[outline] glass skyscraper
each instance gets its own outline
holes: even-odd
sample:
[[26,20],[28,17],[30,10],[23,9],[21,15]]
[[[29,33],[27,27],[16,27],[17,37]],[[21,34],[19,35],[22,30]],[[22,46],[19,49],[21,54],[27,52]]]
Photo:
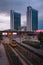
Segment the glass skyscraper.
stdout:
[[27,6],[27,31],[33,31],[38,30],[38,11],[29,6],[28,8]]
[[12,9],[10,12],[10,18],[11,24],[10,22],[11,28],[11,29],[15,30],[19,30],[21,26],[21,14],[13,11]]

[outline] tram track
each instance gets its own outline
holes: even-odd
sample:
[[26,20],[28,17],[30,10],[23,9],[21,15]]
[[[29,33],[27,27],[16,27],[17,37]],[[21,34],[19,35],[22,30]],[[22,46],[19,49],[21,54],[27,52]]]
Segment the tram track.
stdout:
[[[7,46],[5,45],[6,52],[9,59],[12,65],[34,65],[24,57],[17,49],[17,47],[13,48],[12,48],[9,44],[7,49]],[[15,62],[14,56],[17,57]],[[16,62],[17,64],[13,64]],[[19,64],[20,62],[22,64]],[[13,53],[12,54],[12,52],[13,52]],[[18,62],[19,62],[19,63],[18,63]]]
[[[22,45],[22,44],[17,43],[17,46],[13,48],[13,47],[10,46],[10,45],[8,45],[9,47],[12,50],[12,52],[14,52],[12,53],[12,58],[14,59],[13,56],[16,55],[22,64],[21,65],[43,65],[43,61],[42,60],[40,60],[40,58],[35,55],[30,50],[26,49],[27,48]],[[12,62],[15,60],[12,60]],[[8,51],[7,53],[9,53]],[[37,58],[39,59],[37,60]],[[18,65],[20,65],[19,63]],[[11,53],[9,54],[10,55]],[[33,57],[35,57],[33,58]],[[8,50],[8,49],[7,49]],[[14,54],[13,53],[14,53]],[[11,57],[10,58],[11,58]],[[17,58],[16,59],[17,59]],[[18,61],[17,61],[18,62]],[[17,64],[16,64],[17,65]]]
[[[16,47],[15,50],[19,55],[25,62],[26,65],[34,65],[21,53]],[[24,65],[24,64],[23,63],[23,65]]]
[[[43,65],[43,60],[41,59],[39,58],[41,57],[39,57],[30,51],[28,50],[23,46],[19,44],[17,44],[17,46],[15,50],[18,52],[20,52],[20,54],[22,54],[31,64],[29,65],[33,64],[34,65]],[[34,59],[33,57],[34,55]]]
[[26,59],[24,55],[20,53],[20,51],[16,48],[18,47],[13,48],[11,47],[14,53],[15,53],[22,63],[22,65],[33,65],[30,61]]

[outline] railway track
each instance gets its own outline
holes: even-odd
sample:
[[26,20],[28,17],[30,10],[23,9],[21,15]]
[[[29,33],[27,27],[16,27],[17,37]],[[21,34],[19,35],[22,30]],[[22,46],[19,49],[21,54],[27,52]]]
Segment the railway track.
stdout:
[[[13,49],[18,53],[21,58],[22,58],[23,62],[25,61],[25,64],[28,65],[34,65],[21,53],[18,49],[18,48]],[[23,63],[23,65],[24,65],[24,64]]]
[[13,48],[9,45],[6,46],[5,44],[5,49],[8,57],[11,62],[11,65],[34,65],[24,57],[17,49],[17,47]]
[[[10,54],[9,54],[9,52],[7,52],[8,55],[11,60],[11,61],[13,65],[43,65],[43,60],[35,54],[28,49],[24,45],[17,43],[17,46],[14,48],[9,45],[8,46],[10,49],[9,50],[11,50],[13,53],[10,52]],[[14,58],[15,58],[14,55],[16,56],[16,61],[15,60],[16,64],[13,63],[15,59]],[[13,54],[10,56],[10,54]],[[19,59],[19,61],[17,59]],[[12,56],[12,58],[11,57]],[[18,62],[20,62],[18,63]],[[8,49],[7,49],[8,50]],[[13,59],[12,58],[13,58]],[[21,63],[21,64],[20,64]]]
[[14,51],[10,45],[6,44],[4,45],[6,52],[7,56],[11,64],[12,65],[23,65],[18,57],[18,53],[17,55],[16,51]]
[[26,59],[26,57],[22,54],[21,53],[18,49],[17,47],[13,48],[11,46],[11,48],[13,51],[17,56],[20,60],[22,64],[23,65],[33,65],[30,61]]
[[16,51],[21,53],[26,59],[27,60],[32,64],[29,65],[33,64],[34,65],[43,65],[43,60],[38,56],[29,50],[24,47],[23,45],[19,44],[17,44],[17,47],[15,49]]

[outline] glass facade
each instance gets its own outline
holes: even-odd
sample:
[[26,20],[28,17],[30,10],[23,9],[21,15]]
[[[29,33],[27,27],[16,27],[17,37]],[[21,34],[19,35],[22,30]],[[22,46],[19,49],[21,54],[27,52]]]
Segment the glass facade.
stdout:
[[30,6],[28,7],[27,8],[27,31],[33,31],[38,30],[38,11],[34,9]]
[[32,30],[38,30],[38,11],[33,9],[32,10]]
[[14,29],[17,30],[20,28],[21,24],[21,15],[18,13],[14,12]]

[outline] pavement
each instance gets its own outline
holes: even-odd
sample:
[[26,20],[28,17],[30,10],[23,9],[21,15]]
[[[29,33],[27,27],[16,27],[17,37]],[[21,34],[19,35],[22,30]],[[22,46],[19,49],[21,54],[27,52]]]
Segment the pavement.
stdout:
[[0,65],[9,65],[8,59],[6,55],[6,54],[3,44],[0,44]]

